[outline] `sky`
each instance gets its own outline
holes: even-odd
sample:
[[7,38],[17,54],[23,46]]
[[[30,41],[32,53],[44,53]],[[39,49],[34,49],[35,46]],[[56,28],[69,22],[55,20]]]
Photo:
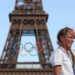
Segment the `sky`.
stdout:
[[[47,12],[49,16],[48,17],[47,25],[49,33],[50,38],[53,46],[54,50],[58,47],[57,42],[57,34],[60,29],[66,27],[70,27],[74,29],[75,31],[75,0],[42,0],[44,12],[45,10],[46,14]],[[7,36],[9,31],[10,25],[11,24],[9,20],[9,13],[11,13],[14,9],[15,4],[15,0],[1,0],[0,3],[0,57],[5,43],[6,41]],[[75,43],[73,43],[72,49],[75,49]]]

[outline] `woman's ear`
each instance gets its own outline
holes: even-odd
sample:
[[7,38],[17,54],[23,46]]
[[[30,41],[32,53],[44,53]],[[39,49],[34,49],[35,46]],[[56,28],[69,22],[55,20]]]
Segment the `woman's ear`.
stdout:
[[60,39],[63,43],[64,39],[64,36],[60,36]]

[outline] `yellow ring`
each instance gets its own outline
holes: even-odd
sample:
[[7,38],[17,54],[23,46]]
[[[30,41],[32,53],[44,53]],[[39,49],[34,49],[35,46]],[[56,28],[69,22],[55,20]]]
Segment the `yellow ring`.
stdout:
[[[21,56],[27,56],[28,52],[28,49],[24,46],[25,47],[21,47],[19,50],[19,53]],[[20,52],[22,48],[25,48],[27,52],[27,54],[24,54],[22,55]]]

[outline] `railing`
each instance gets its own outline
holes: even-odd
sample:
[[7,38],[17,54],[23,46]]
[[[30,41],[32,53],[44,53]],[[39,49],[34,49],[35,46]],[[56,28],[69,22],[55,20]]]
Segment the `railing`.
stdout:
[[50,65],[51,64],[46,63],[48,64],[42,63],[33,63],[35,62],[31,63],[27,62],[28,63],[1,63],[0,66],[0,75],[53,75],[53,71]]
[[23,69],[40,69],[47,68],[51,68],[51,67],[50,63],[45,63],[33,62],[27,62],[23,63],[19,62],[17,63],[0,63],[0,69],[4,69],[8,68],[12,69],[10,68]]

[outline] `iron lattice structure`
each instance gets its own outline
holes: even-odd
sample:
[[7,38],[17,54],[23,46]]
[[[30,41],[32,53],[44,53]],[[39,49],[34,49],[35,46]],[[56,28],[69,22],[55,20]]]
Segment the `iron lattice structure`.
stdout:
[[[4,75],[5,75],[5,73],[9,73],[9,75],[11,75],[11,71],[12,73],[12,75],[18,74],[21,70],[22,73],[23,70],[23,74],[21,73],[21,75],[26,75],[24,74],[29,75],[31,75],[30,72],[35,75],[37,71],[37,75],[51,75],[53,74],[49,72],[51,72],[50,70],[51,68],[49,64],[48,65],[50,54],[51,56],[51,51],[52,53],[53,49],[50,38],[49,39],[49,35],[46,23],[48,18],[48,14],[44,12],[42,4],[42,0],[16,0],[15,4],[15,8],[13,12],[9,14],[10,21],[11,23],[10,28],[6,42],[4,47],[0,61],[0,65],[1,71],[0,73],[3,75],[2,72],[3,74],[3,70],[4,71]],[[29,64],[29,62],[27,63],[26,62],[22,63],[17,63],[18,53],[16,53],[13,49],[13,45],[17,42],[21,42],[21,36],[33,36],[31,35],[35,35],[36,39],[36,42],[40,42],[44,45],[44,49],[42,53],[39,55],[39,59],[40,63],[39,61],[38,65],[39,63],[42,67],[41,71],[39,68],[36,72],[35,69],[31,71],[31,70],[20,69],[16,69],[16,65],[18,64]],[[17,45],[16,49],[17,48],[19,51],[20,45]],[[35,63],[31,62],[31,64],[37,64],[36,61]],[[39,48],[41,49],[41,47],[39,44]],[[5,71],[2,68],[6,69]],[[13,68],[13,70],[10,69]],[[50,73],[47,73],[48,72]]]

